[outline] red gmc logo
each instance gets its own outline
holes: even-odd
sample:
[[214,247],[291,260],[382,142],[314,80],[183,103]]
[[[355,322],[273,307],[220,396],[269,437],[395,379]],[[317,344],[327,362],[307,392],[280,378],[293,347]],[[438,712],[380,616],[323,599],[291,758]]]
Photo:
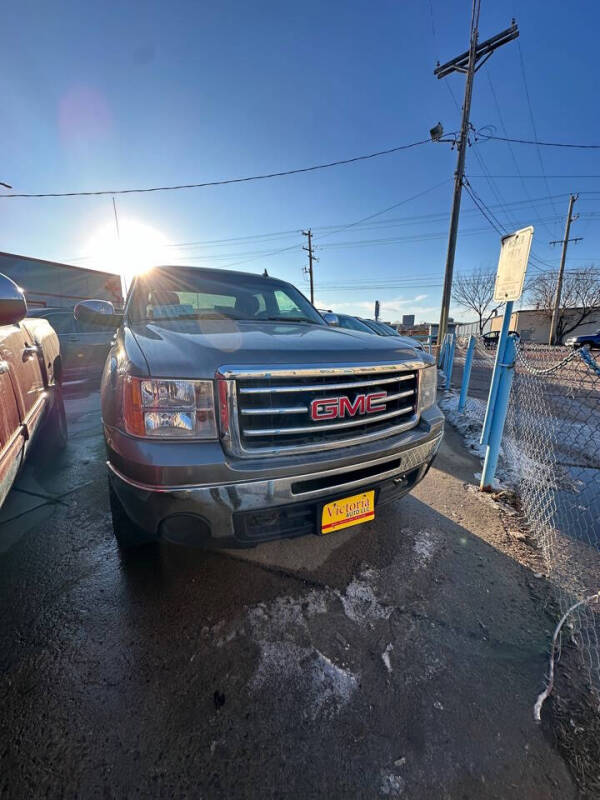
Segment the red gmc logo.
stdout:
[[353,417],[359,414],[368,414],[386,410],[385,401],[387,397],[387,392],[357,395],[352,402],[347,396],[314,399],[311,403],[310,410],[311,419],[315,421],[325,420],[348,416]]

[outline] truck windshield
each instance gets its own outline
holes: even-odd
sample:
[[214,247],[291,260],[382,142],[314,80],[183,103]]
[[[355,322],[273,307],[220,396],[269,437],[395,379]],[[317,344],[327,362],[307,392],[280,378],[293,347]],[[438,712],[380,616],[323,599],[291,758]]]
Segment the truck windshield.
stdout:
[[152,270],[136,279],[127,308],[127,316],[132,321],[191,319],[214,319],[227,318],[243,320],[258,320],[278,322],[299,322],[325,325],[324,320],[298,290],[290,284],[264,276],[186,267],[161,267]]

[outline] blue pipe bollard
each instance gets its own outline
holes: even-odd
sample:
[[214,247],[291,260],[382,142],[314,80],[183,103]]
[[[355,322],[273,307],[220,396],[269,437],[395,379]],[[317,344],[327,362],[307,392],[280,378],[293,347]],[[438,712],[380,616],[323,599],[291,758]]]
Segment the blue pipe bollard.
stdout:
[[444,339],[441,345],[439,356],[439,369],[444,373],[445,359],[447,347],[447,335],[445,335]]
[[461,388],[458,405],[458,413],[462,412],[464,409],[467,397],[475,346],[476,340],[475,336],[471,335],[469,339],[463,372]]
[[504,430],[514,372],[516,353],[516,336],[510,335],[507,340],[504,352],[504,360],[498,364],[499,370],[499,377],[495,404],[490,423],[490,429],[484,464],[480,484],[480,489],[486,491],[493,489],[493,484],[496,471],[500,447]]
[[490,386],[484,421],[480,441],[482,445],[488,444],[492,420],[494,416],[498,385],[499,378],[500,374],[499,365],[506,363],[505,352],[508,339],[508,335],[513,309],[513,301],[508,301],[505,306],[504,314],[501,331],[498,343],[494,369]]
[[451,383],[455,350],[455,333],[449,334],[448,345],[448,350],[446,363],[445,384],[445,389],[447,390],[451,388]]

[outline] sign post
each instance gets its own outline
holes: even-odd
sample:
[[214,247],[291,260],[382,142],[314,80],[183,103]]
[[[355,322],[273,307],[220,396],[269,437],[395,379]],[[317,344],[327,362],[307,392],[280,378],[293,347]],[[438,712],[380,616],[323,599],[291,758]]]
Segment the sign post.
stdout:
[[[530,226],[502,238],[494,294],[494,299],[498,302],[505,302],[505,308],[501,331],[497,347],[495,363],[480,442],[487,447],[486,456],[481,481],[481,489],[492,486],[498,457],[498,453],[506,416],[516,352],[515,342],[509,337],[514,301],[519,299],[522,293],[534,229]],[[503,391],[498,391],[500,384]]]

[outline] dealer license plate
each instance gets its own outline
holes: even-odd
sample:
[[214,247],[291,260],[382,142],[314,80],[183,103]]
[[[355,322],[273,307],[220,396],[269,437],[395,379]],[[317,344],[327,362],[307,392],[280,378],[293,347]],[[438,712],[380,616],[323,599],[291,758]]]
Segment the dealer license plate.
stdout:
[[325,504],[322,510],[321,533],[326,534],[348,527],[370,521],[374,519],[374,502],[375,490],[365,492]]

